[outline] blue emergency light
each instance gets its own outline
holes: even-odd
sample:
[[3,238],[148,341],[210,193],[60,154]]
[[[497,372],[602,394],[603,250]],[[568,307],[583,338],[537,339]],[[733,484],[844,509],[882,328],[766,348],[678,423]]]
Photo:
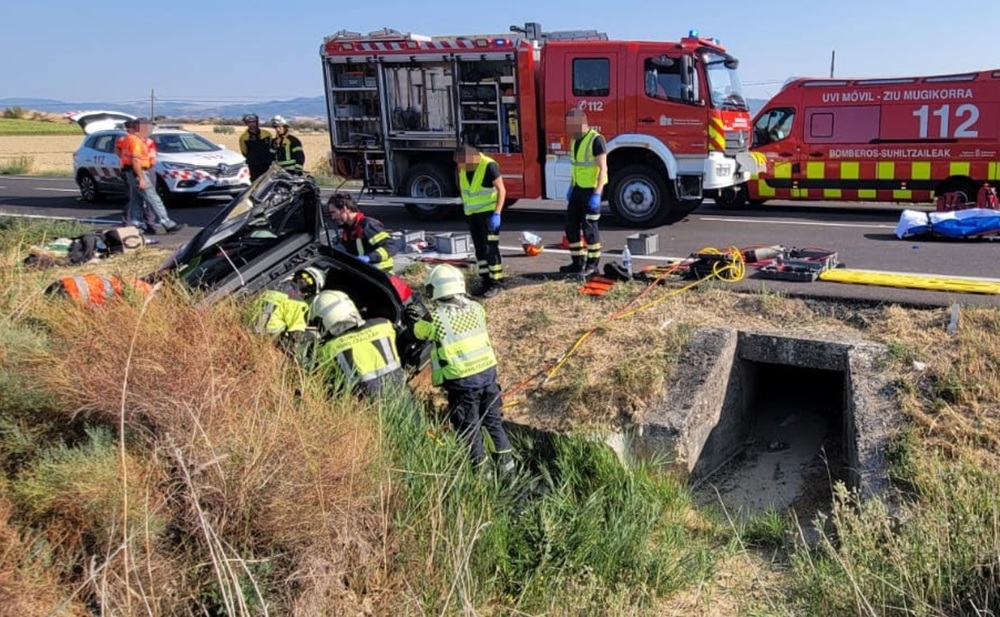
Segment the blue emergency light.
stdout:
[[691,29],[690,31],[689,29],[688,35],[689,37],[696,38],[700,36],[700,32],[699,31],[695,29]]

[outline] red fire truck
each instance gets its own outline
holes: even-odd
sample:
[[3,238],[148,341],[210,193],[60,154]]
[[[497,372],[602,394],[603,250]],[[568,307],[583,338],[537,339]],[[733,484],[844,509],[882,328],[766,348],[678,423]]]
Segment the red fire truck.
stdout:
[[747,181],[756,171],[755,159],[749,155],[750,118],[737,73],[737,62],[718,42],[691,32],[679,42],[610,41],[598,31],[542,32],[538,24],[530,23],[505,35],[427,37],[388,29],[365,35],[342,31],[326,38],[321,48],[335,172],[347,177],[363,179],[367,193],[380,193],[407,206],[418,217],[435,218],[447,215],[458,202],[452,152],[461,143],[472,144],[498,161],[511,201],[520,198],[563,199],[571,176],[564,114],[573,106],[585,110],[591,124],[607,138],[610,182],[605,195],[613,211],[627,224],[642,227],[654,226],[694,210],[706,194]]
[[975,201],[980,187],[987,182],[995,184],[1000,176],[1000,70],[951,75],[877,79],[792,79],[757,115],[754,122],[753,153],[766,157],[766,170],[744,186],[720,192],[718,201],[723,207],[756,204],[772,199],[843,201],[928,202],[936,195],[957,191],[965,193],[968,201]]

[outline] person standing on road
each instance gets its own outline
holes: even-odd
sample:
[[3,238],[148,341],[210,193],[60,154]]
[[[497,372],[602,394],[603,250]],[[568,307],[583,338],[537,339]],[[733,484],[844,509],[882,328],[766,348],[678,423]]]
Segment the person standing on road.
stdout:
[[336,193],[326,202],[331,219],[341,227],[340,239],[344,250],[358,259],[386,272],[393,272],[395,248],[391,245],[389,232],[385,230],[382,222],[377,219],[364,215],[353,198],[347,193]]
[[[138,123],[136,119],[131,119],[124,122],[124,127],[127,133],[116,141],[116,153],[119,157],[122,167],[121,172],[128,189],[127,198],[122,215],[123,224],[131,226],[130,211],[134,207],[133,203],[141,203],[146,234],[155,234],[155,228],[157,221],[156,216],[150,208],[145,204],[134,183],[129,183],[126,168],[132,166],[130,153],[125,152],[125,145],[129,133],[134,133],[138,131]],[[146,144],[150,154],[150,167],[155,166],[157,153],[155,142],[150,138],[146,138]]]
[[[573,108],[566,114],[567,130],[572,139],[570,144],[571,184],[567,194],[568,201],[565,232],[569,245],[572,263],[559,269],[561,273],[589,276],[597,270],[601,255],[601,246],[598,225],[602,192],[608,180],[607,155],[607,144],[599,132],[589,127],[587,116],[581,109]],[[585,249],[581,239],[581,227],[587,245]]]
[[506,189],[497,163],[470,145],[462,145],[455,151],[455,159],[462,202],[473,243],[478,264],[478,271],[482,281],[481,296],[485,298],[495,297],[502,289],[503,269],[499,246],[501,214],[506,196]]
[[122,156],[123,169],[131,192],[135,191],[140,198],[130,202],[128,218],[131,224],[149,233],[155,233],[155,229],[139,221],[142,214],[140,209],[148,205],[168,234],[182,230],[186,225],[177,223],[171,220],[160,197],[156,192],[155,177],[151,170],[153,160],[147,142],[151,125],[150,120],[142,118],[135,121],[134,129],[127,134],[122,146]]
[[418,339],[432,342],[431,360],[433,384],[442,386],[447,394],[450,420],[457,433],[467,442],[473,464],[478,467],[485,459],[482,429],[486,429],[490,436],[504,472],[513,474],[515,467],[511,444],[502,425],[501,410],[503,402],[496,369],[497,361],[488,333],[485,311],[481,305],[467,297],[464,276],[457,268],[443,263],[432,269],[425,280],[425,297],[437,302],[429,320],[421,319],[415,323],[414,334]]
[[278,115],[271,119],[271,124],[275,131],[275,137],[271,139],[271,145],[270,149],[273,154],[273,160],[284,170],[294,174],[302,174],[305,166],[305,158],[304,151],[301,141],[295,136],[290,134],[288,122],[282,116]]
[[270,132],[259,127],[259,117],[255,114],[249,113],[243,116],[242,120],[247,128],[241,135],[239,139],[240,151],[246,160],[250,174],[251,181],[255,180],[266,172],[275,158],[271,150],[271,144],[272,136]]

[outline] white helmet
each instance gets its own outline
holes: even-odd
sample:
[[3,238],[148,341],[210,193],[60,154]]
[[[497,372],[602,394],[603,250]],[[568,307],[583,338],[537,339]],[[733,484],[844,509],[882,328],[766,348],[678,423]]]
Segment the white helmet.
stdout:
[[328,290],[320,292],[313,300],[310,309],[310,321],[319,319],[323,332],[331,336],[336,336],[346,331],[359,326],[365,323],[356,306],[347,294],[341,291]]
[[425,279],[425,294],[434,300],[465,294],[466,290],[465,278],[461,271],[448,264],[442,264],[433,268]]
[[326,273],[321,268],[314,266],[310,266],[296,272],[294,276],[296,281],[306,285],[309,289],[303,289],[303,293],[316,294],[324,289]]
[[270,124],[274,127],[283,126],[288,126],[288,122],[284,117],[280,115],[276,115],[270,120]]

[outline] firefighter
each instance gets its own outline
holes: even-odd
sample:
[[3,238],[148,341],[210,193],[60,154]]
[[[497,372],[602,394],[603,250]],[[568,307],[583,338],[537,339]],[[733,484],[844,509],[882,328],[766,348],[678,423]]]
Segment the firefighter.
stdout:
[[274,156],[271,151],[271,144],[272,136],[270,132],[259,127],[259,119],[256,114],[248,113],[242,117],[243,122],[247,128],[241,135],[239,139],[239,148],[246,160],[252,181],[263,175],[274,161]]
[[147,142],[151,125],[150,119],[141,118],[136,120],[122,142],[121,155],[122,166],[131,194],[137,195],[138,199],[130,201],[127,217],[130,223],[148,233],[156,230],[139,220],[142,215],[140,208],[149,206],[167,233],[175,233],[187,226],[182,223],[176,223],[170,219],[166,209],[156,190],[156,176],[151,171],[153,160]]
[[383,318],[364,320],[352,300],[343,291],[323,291],[313,299],[310,309],[310,321],[315,323],[322,338],[313,360],[317,369],[327,372],[333,382],[342,383],[352,389],[373,398],[388,392],[403,394],[405,386],[405,375],[396,345],[396,331],[391,321]]
[[310,266],[296,272],[290,279],[283,282],[279,288],[266,290],[259,297],[252,311],[253,328],[256,332],[273,336],[283,350],[300,359],[305,359],[309,353],[309,347],[314,341],[316,333],[308,329],[309,301],[323,290],[326,280],[326,274],[320,267]]
[[432,382],[442,386],[447,394],[450,420],[454,429],[467,441],[473,464],[478,466],[486,459],[481,431],[484,427],[491,437],[500,460],[502,470],[509,473],[515,470],[511,445],[502,425],[500,410],[503,402],[496,367],[497,361],[488,335],[485,311],[481,305],[467,297],[464,275],[454,266],[442,264],[431,270],[425,281],[425,296],[436,303],[429,320],[421,319],[414,325],[414,334],[418,339],[431,341]]
[[345,251],[362,261],[386,272],[392,272],[396,250],[390,241],[390,235],[379,220],[365,215],[360,211],[356,202],[348,193],[336,193],[330,197],[327,203],[329,213],[332,220],[339,225],[341,232],[340,240]]
[[502,290],[503,270],[499,246],[501,214],[506,196],[506,189],[497,163],[470,145],[462,145],[455,152],[459,186],[465,214],[469,226],[478,264],[478,271],[482,281],[481,297],[488,298],[495,296]]
[[288,122],[282,116],[278,115],[270,119],[276,135],[270,140],[270,150],[273,155],[273,161],[283,169],[294,174],[302,174],[305,166],[305,156],[301,141],[293,135],[289,134]]
[[[596,271],[601,257],[601,246],[598,225],[602,192],[608,180],[607,161],[607,144],[599,132],[589,127],[586,114],[580,109],[574,107],[566,114],[567,130],[571,137],[570,154],[572,174],[570,187],[567,193],[568,202],[565,231],[571,254],[571,264],[560,268],[560,272],[588,276]],[[586,244],[586,249],[581,239],[581,227]]]

